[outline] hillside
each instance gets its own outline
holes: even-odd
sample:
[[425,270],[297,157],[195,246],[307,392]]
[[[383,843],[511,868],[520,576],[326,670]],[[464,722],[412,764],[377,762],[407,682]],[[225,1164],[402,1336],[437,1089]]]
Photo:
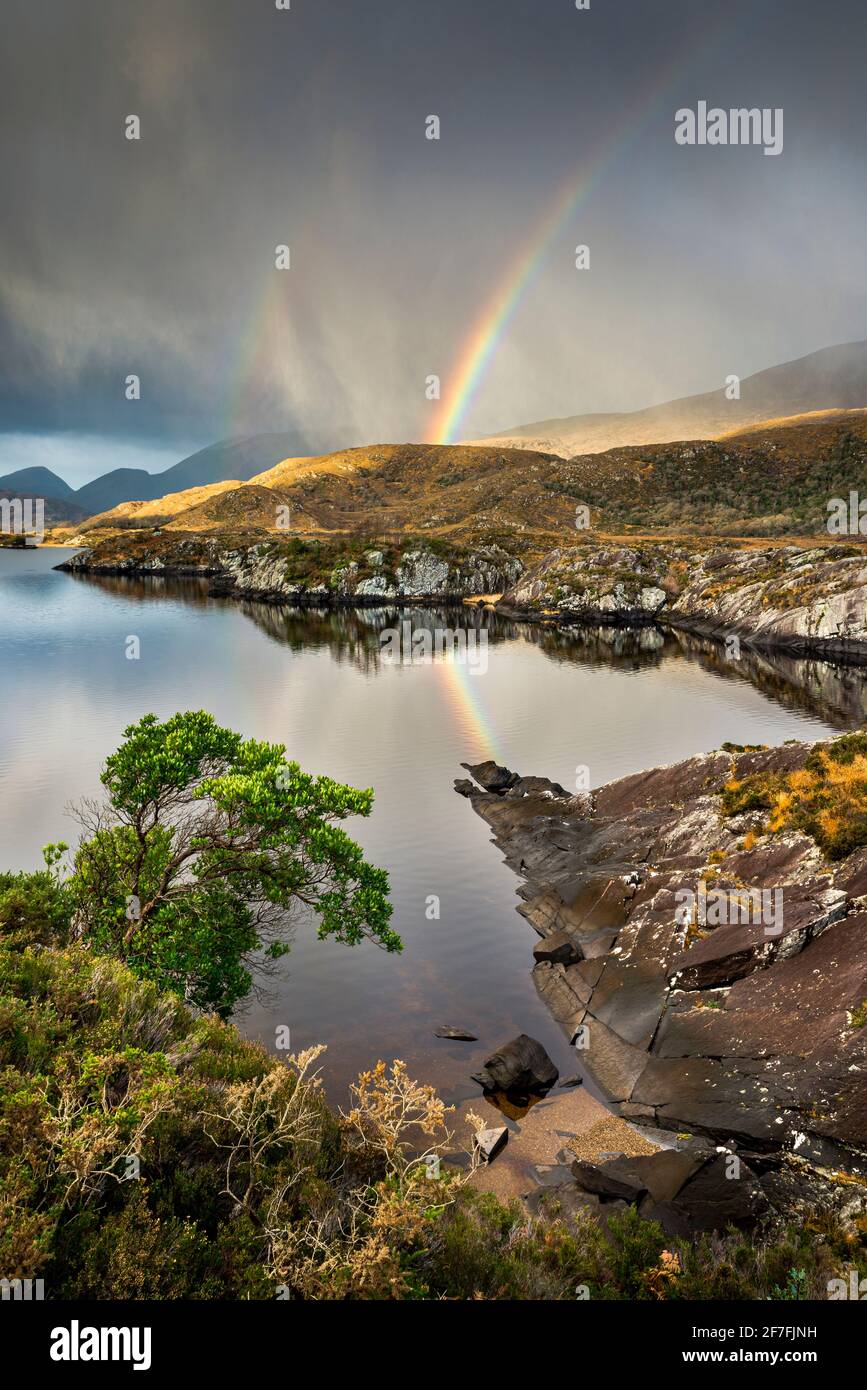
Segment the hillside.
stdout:
[[137,512],[125,507],[91,520],[85,532],[162,524],[165,513],[172,512],[167,531],[202,532],[218,530],[236,532],[277,531],[288,507],[289,529],[295,533],[363,535],[397,534],[408,530],[466,537],[490,531],[553,533],[573,525],[575,508],[569,492],[575,469],[565,460],[526,451],[431,445],[376,445],[313,458],[289,458],[235,488],[203,489],[194,506],[178,510],[176,500],[169,499]]
[[825,413],[768,423],[716,440],[683,441],[617,449],[565,459],[532,451],[475,446],[379,445],[313,458],[288,458],[250,480],[179,492],[149,504],[126,504],[57,539],[160,526],[171,532],[237,535],[287,531],[302,535],[397,536],[409,531],[473,544],[506,543],[524,555],[538,542],[538,554],[577,530],[580,506],[589,508],[589,530],[613,533],[649,532],[742,536],[827,535],[828,501],[857,489],[867,497],[867,411]]
[[113,528],[137,528],[162,526],[181,514],[189,511],[210,497],[217,497],[223,492],[240,486],[239,480],[229,480],[199,487],[194,487],[149,500],[124,502],[113,508],[87,518],[79,530],[83,532],[96,529]]
[[867,341],[830,347],[744,378],[740,384],[740,400],[727,400],[722,380],[717,389],[632,412],[578,415],[517,426],[475,442],[555,452],[565,456],[605,451],[617,447],[695,439],[709,439],[768,420],[825,410],[860,408],[867,402]]
[[847,498],[851,489],[867,497],[867,411],[811,416],[796,422],[767,423],[717,440],[704,440],[618,449],[571,458],[571,493],[590,508],[591,527],[610,531],[642,530],[743,536],[822,535],[827,529],[829,499],[836,497]]

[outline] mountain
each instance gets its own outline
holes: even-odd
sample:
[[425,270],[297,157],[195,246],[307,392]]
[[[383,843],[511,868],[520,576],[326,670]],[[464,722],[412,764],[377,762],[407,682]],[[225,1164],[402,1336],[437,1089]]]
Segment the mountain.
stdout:
[[100,511],[131,499],[150,500],[160,495],[164,487],[161,474],[152,474],[140,469],[121,468],[112,471],[82,486],[75,494],[76,499],[85,509],[85,515]]
[[722,382],[718,389],[633,412],[583,415],[541,421],[519,426],[474,442],[540,450],[567,456],[600,452],[616,447],[697,439],[711,439],[741,428],[780,417],[798,416],[810,412],[867,406],[867,342],[862,341],[824,349],[744,378],[740,384],[740,400],[727,400]]
[[157,476],[164,485],[163,492],[182,490],[230,480],[247,480],[298,451],[299,440],[296,432],[261,433],[241,440],[222,441],[207,447],[188,457]]
[[533,526],[549,530],[571,525],[576,509],[568,490],[572,467],[561,458],[498,448],[406,444],[362,447],[310,458],[289,458],[235,486],[212,485],[199,491],[192,506],[184,508],[188,493],[176,494],[139,507],[129,503],[89,520],[82,533],[143,529],[158,525],[167,532],[279,533],[288,508],[288,528],[294,534],[378,534],[417,530],[433,536],[468,530],[504,529],[511,534],[526,530],[529,517]]
[[143,470],[117,469],[83,486],[75,495],[75,499],[91,516],[129,501],[148,501],[191,488],[231,480],[244,481],[298,449],[298,432],[285,431],[257,435],[243,439],[221,441],[206,447],[158,474],[150,474]]
[[74,491],[63,479],[45,467],[36,466],[17,470],[0,478],[0,495],[36,498],[73,499],[75,495]]
[[261,434],[241,439],[221,441],[200,450],[160,473],[153,474],[141,469],[118,468],[74,490],[50,469],[38,466],[18,470],[0,478],[0,495],[51,499],[53,521],[77,521],[133,501],[147,502],[189,489],[230,481],[245,481],[290,455],[297,453],[300,438],[295,430]]
[[112,532],[146,531],[158,525],[167,535],[211,534],[234,544],[269,535],[392,538],[413,534],[448,544],[497,542],[522,555],[537,545],[574,544],[584,507],[592,532],[625,535],[645,532],[739,536],[827,535],[828,502],[855,489],[867,496],[867,410],[821,412],[764,422],[721,439],[679,441],[627,447],[569,458],[503,446],[376,445],[313,458],[287,459],[246,482],[220,484],[179,493],[148,504],[129,504],[90,520],[83,529],[91,541]]

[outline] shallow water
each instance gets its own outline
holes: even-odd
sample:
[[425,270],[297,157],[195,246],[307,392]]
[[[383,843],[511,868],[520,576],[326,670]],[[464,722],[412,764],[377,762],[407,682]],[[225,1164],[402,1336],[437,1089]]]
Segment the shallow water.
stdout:
[[[76,834],[64,803],[99,792],[99,765],[122,739],[124,727],[152,709],[163,718],[182,708],[204,708],[244,734],[283,742],[304,767],[377,792],[372,817],[346,825],[374,861],[388,867],[403,955],[390,957],[368,943],[352,950],[301,930],[263,998],[249,1001],[236,1021],[272,1046],[277,1026],[289,1025],[294,1049],[327,1042],[324,1072],[332,1100],[343,1102],[350,1078],[378,1058],[400,1057],[453,1102],[479,1093],[468,1077],[493,1047],[523,1030],[542,1040],[563,1072],[575,1070],[567,1045],[536,996],[530,974],[534,933],[515,912],[518,882],[490,843],[489,830],[452,787],[463,763],[492,757],[523,773],[543,774],[573,788],[578,766],[587,767],[590,785],[719,746],[723,741],[777,743],[862,724],[867,706],[864,675],[816,662],[726,661],[719,649],[649,632],[563,634],[457,610],[306,612],[210,599],[201,581],[86,579],[53,572],[61,551],[0,552],[0,690],[4,722],[0,753],[0,865],[35,868],[44,842]],[[384,663],[380,632],[406,619],[416,628],[482,623],[488,634],[485,671],[436,658],[429,664]],[[480,1035],[477,1045],[436,1040],[432,1031],[441,1023],[463,1026]],[[426,903],[432,894],[440,898],[440,920],[427,920]],[[128,637],[140,640],[140,659],[126,659]]]

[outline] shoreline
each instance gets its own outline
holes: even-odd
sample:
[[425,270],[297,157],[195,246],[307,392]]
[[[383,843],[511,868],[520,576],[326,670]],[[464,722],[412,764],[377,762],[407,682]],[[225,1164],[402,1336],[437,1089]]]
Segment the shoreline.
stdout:
[[553,613],[535,609],[525,609],[499,602],[495,607],[500,616],[514,621],[556,628],[567,632],[571,628],[583,630],[606,626],[630,631],[655,630],[663,635],[678,632],[724,646],[727,639],[735,635],[743,646],[758,653],[766,652],[801,658],[815,658],[836,664],[858,666],[867,664],[867,639],[828,638],[778,635],[744,628],[734,629],[682,615],[651,615],[637,610],[627,613],[613,613],[597,609],[572,612]]
[[163,564],[156,568],[150,562],[83,565],[67,561],[52,568],[78,577],[196,579],[209,581],[208,596],[241,602],[329,611],[349,608],[462,606],[482,610],[487,608],[509,620],[542,627],[586,630],[601,626],[633,631],[654,629],[662,634],[678,631],[722,646],[734,636],[749,650],[799,658],[810,658],[842,666],[867,666],[867,638],[837,637],[764,631],[671,611],[649,612],[640,608],[559,608],[555,610],[516,603],[507,590],[497,593],[468,593],[457,590],[411,594],[311,592],[299,588],[298,592],[238,586],[221,565]]
[[[719,1145],[740,1155],[756,1181],[756,1200],[798,1209],[798,1203],[866,1201],[867,1029],[860,1017],[867,970],[867,845],[856,845],[847,856],[828,859],[802,831],[768,831],[763,811],[727,812],[721,787],[802,775],[818,749],[834,749],[832,743],[710,752],[573,795],[544,777],[522,777],[490,762],[471,766],[454,787],[491,828],[493,844],[521,882],[519,911],[538,936],[532,975],[540,997],[576,1050],[577,1068],[611,1113],[645,1130],[692,1137],[705,1151]],[[786,909],[779,936],[740,916],[711,928],[677,919],[678,893],[705,881],[734,899],[744,883],[785,894]]]

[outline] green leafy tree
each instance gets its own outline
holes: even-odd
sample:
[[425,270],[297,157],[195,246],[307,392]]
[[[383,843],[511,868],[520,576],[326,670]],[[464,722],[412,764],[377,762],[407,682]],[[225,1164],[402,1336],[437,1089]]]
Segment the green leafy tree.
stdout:
[[227,1014],[252,985],[248,961],[253,951],[275,958],[289,950],[288,940],[299,912],[318,918],[318,935],[354,945],[368,938],[389,952],[402,949],[400,938],[389,928],[388,874],[366,862],[361,848],[336,823],[351,815],[369,816],[374,793],[303,773],[297,763],[286,760],[284,746],[247,739],[218,725],[208,712],[180,712],[161,724],[153,713],[125,729],[125,743],[107,759],[101,778],[108,794],[106,803],[85,802],[75,811],[85,833],[76,853],[70,886],[75,904],[75,930],[98,950],[121,957],[135,973],[181,995],[194,1005]]

